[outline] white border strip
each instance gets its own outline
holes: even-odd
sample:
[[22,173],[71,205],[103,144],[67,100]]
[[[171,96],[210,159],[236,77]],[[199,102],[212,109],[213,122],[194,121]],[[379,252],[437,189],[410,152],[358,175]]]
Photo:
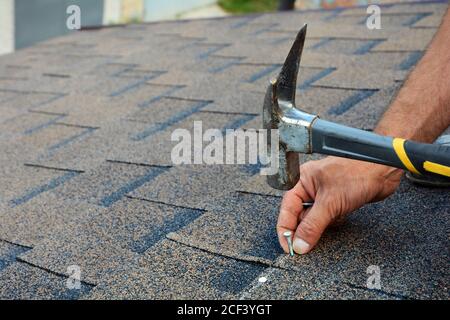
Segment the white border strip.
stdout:
[[15,23],[14,0],[0,0],[0,55],[13,52],[15,48]]

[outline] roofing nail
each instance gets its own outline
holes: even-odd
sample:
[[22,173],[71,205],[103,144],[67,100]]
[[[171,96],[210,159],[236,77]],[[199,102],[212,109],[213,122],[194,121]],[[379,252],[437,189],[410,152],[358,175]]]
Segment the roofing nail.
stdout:
[[290,231],[285,231],[283,234],[283,235],[286,239],[288,244],[289,252],[290,256],[294,256],[294,253],[292,241],[292,232]]

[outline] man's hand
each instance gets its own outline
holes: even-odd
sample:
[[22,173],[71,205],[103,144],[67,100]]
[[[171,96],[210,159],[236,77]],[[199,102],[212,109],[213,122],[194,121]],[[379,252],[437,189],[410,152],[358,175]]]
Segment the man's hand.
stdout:
[[[289,230],[294,232],[293,246],[296,253],[301,254],[307,253],[316,245],[325,229],[334,222],[344,219],[346,215],[367,203],[381,200],[392,194],[399,186],[402,170],[371,163],[334,157],[328,157],[322,160],[307,162],[300,167],[301,176],[297,186],[285,193],[281,206],[277,227],[277,231],[280,243],[287,254],[288,248],[283,232]],[[303,209],[302,202],[316,202],[311,208]]]

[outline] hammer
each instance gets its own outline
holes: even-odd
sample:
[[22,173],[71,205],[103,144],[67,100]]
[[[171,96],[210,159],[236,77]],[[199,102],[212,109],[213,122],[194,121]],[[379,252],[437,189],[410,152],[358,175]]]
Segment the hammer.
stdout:
[[[295,102],[296,86],[301,56],[306,38],[307,25],[305,24],[298,33],[277,79],[270,82],[264,99],[263,112],[263,127],[268,130],[268,152],[272,150],[271,145],[275,143],[279,145],[279,165],[277,173],[267,176],[268,184],[275,189],[288,190],[295,186],[300,177],[299,162],[299,153],[317,153],[371,162],[399,168],[407,170],[417,175],[424,175],[437,177],[441,179],[450,180],[450,146],[419,143],[399,138],[384,136],[320,119],[317,115],[306,113],[296,106]],[[279,141],[272,141],[271,129],[278,129]]]

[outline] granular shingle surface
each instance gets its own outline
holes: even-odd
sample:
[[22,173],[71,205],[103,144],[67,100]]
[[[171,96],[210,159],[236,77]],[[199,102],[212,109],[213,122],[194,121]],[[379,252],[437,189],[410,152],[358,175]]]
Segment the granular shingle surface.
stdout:
[[[223,135],[227,128],[260,129],[263,98],[269,78],[278,73],[298,29],[308,22],[308,34],[298,81],[297,104],[307,111],[327,119],[371,131],[410,71],[419,60],[436,30],[447,6],[445,1],[428,1],[383,5],[382,30],[368,30],[365,25],[366,12],[364,7],[255,15],[215,19],[176,21],[124,26],[76,32],[0,57],[0,298],[53,299],[205,298],[292,299],[449,299],[449,189],[430,189],[417,186],[404,179],[394,195],[382,202],[368,205],[354,213],[341,225],[328,230],[316,249],[306,256],[287,257],[278,246],[275,228],[282,193],[267,186],[257,164],[239,165],[173,164],[172,151],[178,142],[173,131],[181,128],[193,134],[194,122],[202,121],[202,130],[217,129]],[[381,287],[370,289],[366,286],[371,270],[380,270]],[[80,289],[68,287],[73,265],[80,269]],[[188,159],[195,160],[200,154],[193,149]],[[302,161],[321,157],[314,155],[302,157]],[[264,283],[257,281],[262,275],[269,279]]]

